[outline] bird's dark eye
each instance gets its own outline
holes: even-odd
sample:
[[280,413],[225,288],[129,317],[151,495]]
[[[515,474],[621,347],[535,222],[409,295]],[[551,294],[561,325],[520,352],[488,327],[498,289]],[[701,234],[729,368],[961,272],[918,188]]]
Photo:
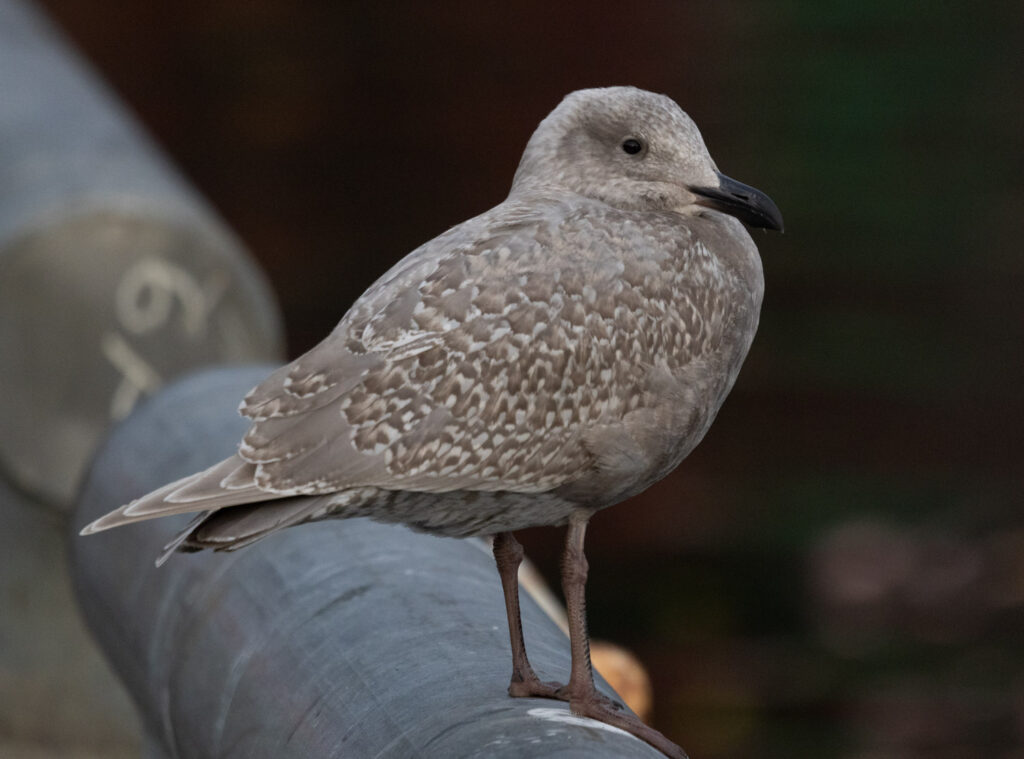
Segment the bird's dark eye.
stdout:
[[643,150],[643,144],[638,140],[634,138],[628,138],[622,142],[621,146],[624,152],[630,155],[635,155],[639,153]]

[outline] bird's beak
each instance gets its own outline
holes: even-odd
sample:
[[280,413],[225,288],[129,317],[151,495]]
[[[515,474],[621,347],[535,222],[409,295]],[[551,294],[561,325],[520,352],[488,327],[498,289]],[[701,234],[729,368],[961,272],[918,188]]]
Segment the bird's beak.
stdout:
[[688,189],[698,197],[696,204],[708,207],[733,216],[752,227],[771,229],[779,231],[783,231],[783,221],[780,210],[770,198],[762,192],[719,173],[718,177],[719,183],[717,187],[689,187]]

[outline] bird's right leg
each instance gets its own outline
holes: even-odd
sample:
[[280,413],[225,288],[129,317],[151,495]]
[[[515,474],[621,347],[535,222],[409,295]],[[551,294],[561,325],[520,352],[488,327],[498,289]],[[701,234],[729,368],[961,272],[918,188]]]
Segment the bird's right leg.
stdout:
[[523,558],[523,548],[510,531],[495,534],[493,545],[493,552],[502,584],[508,621],[513,663],[513,670],[508,692],[514,697],[568,698],[560,692],[560,684],[552,682],[544,682],[539,679],[529,662],[526,653],[520,613],[518,571]]

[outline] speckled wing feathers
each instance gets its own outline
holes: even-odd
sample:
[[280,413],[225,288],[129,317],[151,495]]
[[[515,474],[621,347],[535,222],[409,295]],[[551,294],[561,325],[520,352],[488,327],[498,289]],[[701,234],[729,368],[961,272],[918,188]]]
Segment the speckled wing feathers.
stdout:
[[[642,240],[652,232],[624,218],[609,223],[597,213],[560,213],[561,207],[538,205],[531,214],[515,207],[515,223],[473,220],[413,253],[365,294],[326,342],[250,393],[242,412],[257,417],[241,448],[242,457],[257,464],[257,486],[281,494],[316,494],[362,485],[423,491],[498,490],[529,493],[551,490],[584,475],[592,463],[580,436],[587,427],[615,422],[644,401],[637,387],[654,362],[685,363],[695,353],[714,347],[709,340],[721,325],[705,324],[709,304],[688,302],[714,291],[683,261],[686,230],[677,230],[678,240]],[[662,250],[654,257],[628,256],[629,240],[611,238],[611,228],[636,235],[636,250]],[[686,323],[670,318],[682,307]],[[252,409],[277,411],[268,419]],[[403,297],[386,300],[396,289]]]
[[[281,492],[324,492],[362,484],[436,491],[475,489],[538,491],[560,485],[559,479],[540,479],[523,465],[551,460],[573,436],[566,413],[531,432],[525,419],[531,403],[517,405],[511,395],[521,394],[532,380],[542,396],[553,395],[554,375],[562,375],[570,355],[568,350],[555,350],[536,332],[536,325],[552,321],[549,303],[536,303],[512,291],[507,275],[537,269],[527,280],[540,280],[541,258],[553,255],[538,242],[547,219],[514,207],[516,221],[491,225],[477,218],[446,234],[404,259],[359,300],[326,344],[309,355],[314,362],[320,349],[333,353],[333,367],[360,362],[370,369],[338,372],[350,380],[345,392],[339,395],[329,381],[320,381],[321,390],[302,399],[302,410],[255,421],[240,451],[245,458],[259,464],[259,486]],[[276,397],[293,395],[289,377],[317,377],[304,356],[289,371],[256,389],[242,409],[285,408],[299,400],[276,401]],[[529,438],[542,435],[549,438],[529,456]],[[506,466],[517,456],[520,468]],[[523,361],[525,351],[535,360]]]
[[[253,421],[236,457],[122,508],[95,525],[95,530],[160,514],[208,510],[285,497],[307,519],[339,512],[311,509],[298,497],[361,492],[541,494],[560,492],[591,507],[606,505],[645,487],[671,469],[699,440],[736,375],[756,325],[761,290],[750,291],[747,273],[723,264],[689,226],[652,214],[634,214],[577,198],[571,203],[532,198],[528,205],[510,201],[443,234],[410,254],[369,289],[322,344],[272,375],[247,395],[239,410]],[[451,513],[420,516],[403,510],[401,520],[443,532],[447,522],[481,532],[500,515],[462,516],[453,505]],[[359,502],[365,515],[417,508],[414,501],[367,497]],[[499,509],[505,502],[466,499],[467,510],[484,503]],[[711,367],[725,344],[729,365]],[[553,520],[564,518],[566,506],[548,506]],[[296,522],[268,513],[266,525]]]

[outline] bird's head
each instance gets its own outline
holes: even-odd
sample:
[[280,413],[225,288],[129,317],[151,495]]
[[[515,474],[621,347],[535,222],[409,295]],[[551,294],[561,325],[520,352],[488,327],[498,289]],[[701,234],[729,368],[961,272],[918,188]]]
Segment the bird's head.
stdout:
[[512,193],[532,190],[562,190],[593,198],[622,209],[666,211],[692,215],[707,207],[736,217],[750,226],[781,230],[783,226],[780,210],[765,194],[719,173],[693,120],[669,97],[630,87],[611,87],[576,91],[568,95],[538,126],[527,146],[513,182]]

